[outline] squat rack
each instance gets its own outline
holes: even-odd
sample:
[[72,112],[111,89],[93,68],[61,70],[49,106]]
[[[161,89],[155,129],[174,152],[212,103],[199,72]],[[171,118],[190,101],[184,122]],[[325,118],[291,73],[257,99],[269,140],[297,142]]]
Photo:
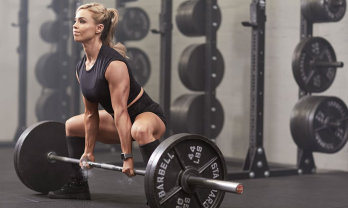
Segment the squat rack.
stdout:
[[242,25],[246,27],[251,27],[252,31],[251,50],[251,70],[250,103],[250,111],[249,146],[246,158],[243,167],[243,171],[230,173],[228,175],[228,179],[235,179],[254,178],[276,176],[294,175],[300,173],[301,166],[292,169],[282,168],[270,169],[266,157],[265,151],[263,145],[263,132],[264,98],[264,76],[265,72],[264,67],[265,63],[265,34],[266,12],[266,0],[252,0],[250,7],[250,22],[242,22]]

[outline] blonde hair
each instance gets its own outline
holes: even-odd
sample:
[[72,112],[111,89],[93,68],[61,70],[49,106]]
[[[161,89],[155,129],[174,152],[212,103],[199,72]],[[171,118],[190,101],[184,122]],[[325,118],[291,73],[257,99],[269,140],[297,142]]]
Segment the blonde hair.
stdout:
[[103,44],[107,45],[113,48],[117,51],[123,56],[126,57],[126,47],[121,43],[114,43],[114,37],[115,31],[118,21],[118,12],[116,9],[112,8],[107,8],[103,5],[99,3],[87,3],[89,4],[80,5],[82,6],[78,7],[76,11],[82,10],[83,9],[87,9],[88,11],[93,12],[92,17],[97,24],[103,24],[104,28],[100,37]]

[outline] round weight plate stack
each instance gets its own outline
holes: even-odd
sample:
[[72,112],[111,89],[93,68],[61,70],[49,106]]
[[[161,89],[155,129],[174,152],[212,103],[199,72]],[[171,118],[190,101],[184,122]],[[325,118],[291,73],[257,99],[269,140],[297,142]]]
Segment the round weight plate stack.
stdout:
[[[172,130],[176,133],[180,133],[185,132],[195,134],[204,134],[204,116],[207,112],[204,112],[204,94],[184,94],[176,99],[171,106],[171,120]],[[223,126],[224,120],[224,115],[223,108],[219,101],[216,99],[212,101],[212,106],[214,106],[214,110],[212,110],[213,127],[212,128],[212,137],[216,138],[221,131]]]
[[292,62],[293,75],[297,83],[301,89],[307,92],[313,92],[317,93],[322,92],[326,90],[330,87],[334,80],[336,73],[336,67],[322,67],[316,66],[312,63],[319,62],[336,62],[336,57],[335,52],[333,48],[329,42],[323,38],[319,37],[313,37],[305,39],[298,44],[294,52]]
[[68,156],[65,137],[65,126],[61,123],[49,121],[45,121],[36,124],[26,129],[21,135],[17,141],[14,151],[14,164],[17,175],[24,185],[33,190],[42,193],[47,193],[50,191],[59,189],[67,182],[71,169],[71,164],[59,162],[52,163],[48,161],[47,154],[52,151],[63,156]]
[[148,57],[145,52],[137,48],[129,47],[131,48],[127,48],[127,55],[129,58],[128,62],[130,66],[133,75],[136,81],[142,86],[146,84],[150,77],[151,73],[151,68],[150,61]]
[[67,13],[68,12],[70,0],[53,0],[50,6],[53,10],[54,11],[56,12],[54,13],[59,13],[63,11]]
[[[183,84],[189,89],[195,91],[204,91],[205,84],[204,82],[206,73],[204,64],[205,62],[205,44],[195,44],[187,47],[182,54],[180,58],[179,65],[179,75]],[[216,58],[216,70],[215,85],[217,86],[221,83],[224,73],[224,61],[222,55],[218,49],[217,51]]]
[[[201,36],[205,35],[205,23],[206,25],[205,16],[206,16],[205,7],[206,2],[201,0],[190,0],[184,2],[179,5],[176,16],[176,23],[180,32],[187,36]],[[212,22],[216,24],[216,28],[218,29],[221,23],[221,14],[220,10],[217,6],[216,9],[212,12],[216,12],[215,17],[217,18]]]
[[68,86],[69,84],[69,74],[74,70],[71,70],[71,57],[67,56],[67,55],[60,58],[58,53],[51,53],[42,55],[36,65],[35,70],[35,74],[38,81],[43,87],[47,88],[56,89],[60,87],[61,86]]
[[53,90],[45,89],[37,101],[35,108],[36,115],[38,119],[38,120],[42,121],[43,120],[49,120],[64,121],[68,118],[69,108],[68,108],[70,100],[69,96],[65,93]]
[[306,18],[307,19],[312,22],[336,22],[340,20],[344,17],[346,10],[346,1],[344,0],[302,0],[301,3],[301,7],[302,13]]
[[129,8],[125,8],[119,9],[119,21],[118,28],[116,31],[116,38],[119,40],[125,41],[132,40],[140,40],[142,39],[148,34],[150,26],[150,22],[149,18],[147,14],[143,9],[136,7],[127,7]]
[[56,43],[59,39],[59,22],[57,21],[47,21],[43,23],[40,28],[40,37],[45,41],[49,43]]
[[187,170],[191,170],[195,176],[213,179],[224,180],[226,176],[226,168],[223,155],[214,143],[203,137],[198,135],[180,134],[174,135],[163,141],[153,153],[150,158],[146,169],[145,180],[145,190],[148,202],[150,206],[155,208],[166,207],[185,207],[198,208],[202,207],[211,208],[219,207],[224,197],[224,192],[222,191],[209,188],[191,187],[191,190],[187,190],[182,182],[182,177]]
[[316,152],[333,153],[338,152],[344,146],[348,139],[348,111],[347,107],[343,101],[336,97],[316,96],[306,96],[299,100],[292,112],[290,123],[291,134],[295,142],[300,149]]

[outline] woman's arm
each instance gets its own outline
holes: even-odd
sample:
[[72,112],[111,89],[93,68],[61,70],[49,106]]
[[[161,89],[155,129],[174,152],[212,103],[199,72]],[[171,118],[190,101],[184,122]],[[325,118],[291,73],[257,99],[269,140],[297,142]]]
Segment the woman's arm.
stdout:
[[[125,63],[120,61],[112,61],[108,67],[105,73],[105,77],[108,81],[113,110],[114,110],[114,117],[115,125],[117,129],[120,140],[122,152],[128,154],[132,153],[131,125],[131,123],[127,108],[127,104],[129,93],[130,84],[128,71],[127,67]],[[123,172],[130,176],[134,175],[133,164],[133,158],[129,158],[123,162]]]
[[91,161],[95,161],[94,156],[94,149],[98,132],[99,130],[99,120],[98,105],[97,103],[93,103],[89,101],[84,97],[83,96],[83,100],[85,107],[84,117],[85,137],[85,148],[84,153],[81,157],[80,162],[80,166],[87,168],[89,168],[89,164],[84,164],[81,162],[85,159]]
[[[99,118],[98,105],[97,103],[93,103],[89,101],[83,96],[83,101],[85,108],[84,116],[85,138],[85,148],[84,153],[81,157],[80,162],[80,166],[85,168],[89,168],[89,165],[86,163],[83,164],[81,161],[85,159],[91,161],[95,161],[94,156],[94,146],[95,148],[96,139],[99,129]],[[79,78],[79,77],[76,70],[76,77],[78,82],[80,83]]]

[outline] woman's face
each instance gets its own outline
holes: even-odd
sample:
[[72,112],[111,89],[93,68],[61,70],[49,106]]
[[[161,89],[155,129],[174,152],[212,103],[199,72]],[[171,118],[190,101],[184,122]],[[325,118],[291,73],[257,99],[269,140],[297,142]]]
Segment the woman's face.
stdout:
[[92,39],[97,35],[101,33],[102,29],[103,29],[101,24],[96,24],[92,17],[92,13],[90,12],[86,9],[82,9],[78,11],[77,12],[75,18],[75,22],[73,26],[73,36],[75,41],[78,42],[84,42],[88,41]]

